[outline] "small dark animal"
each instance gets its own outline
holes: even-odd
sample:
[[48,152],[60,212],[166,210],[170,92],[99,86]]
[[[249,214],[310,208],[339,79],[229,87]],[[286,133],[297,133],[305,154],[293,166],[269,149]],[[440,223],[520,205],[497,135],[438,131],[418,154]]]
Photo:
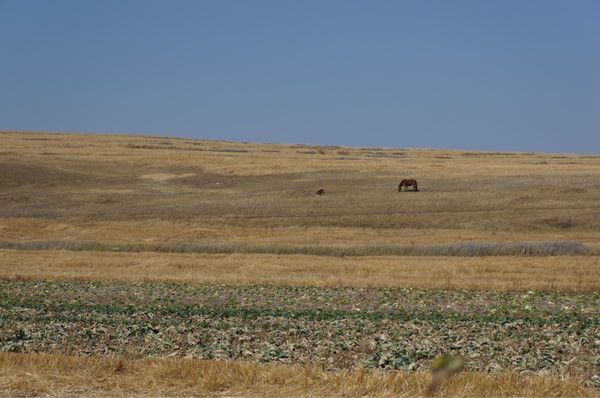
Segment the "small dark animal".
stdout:
[[316,193],[316,195],[323,195],[325,194],[325,190],[321,188],[322,189],[319,189]]
[[413,191],[418,192],[420,192],[419,191],[416,179],[403,179],[400,183],[398,189],[399,192],[402,191],[402,187],[404,186],[406,191],[408,187],[412,187],[414,188]]

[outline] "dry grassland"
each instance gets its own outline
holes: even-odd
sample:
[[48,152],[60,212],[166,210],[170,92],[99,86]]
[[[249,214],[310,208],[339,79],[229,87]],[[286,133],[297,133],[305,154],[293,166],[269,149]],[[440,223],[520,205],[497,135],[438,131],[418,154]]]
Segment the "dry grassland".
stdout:
[[[46,241],[91,241],[107,244],[187,244],[329,245],[338,246],[399,245],[412,246],[479,242],[502,243],[538,241],[580,241],[597,253],[600,248],[600,156],[517,153],[484,153],[437,150],[320,147],[204,141],[163,137],[113,136],[0,132],[0,241],[15,242]],[[517,259],[462,261],[455,259],[400,259],[395,268],[388,266],[370,281],[388,281],[392,269],[401,271],[409,287],[419,279],[422,287],[458,284],[447,280],[463,279],[466,287],[481,280],[483,289],[513,285],[519,288],[596,289],[597,261],[571,257],[536,261]],[[358,284],[350,280],[375,272],[382,260],[362,259],[358,271],[338,271],[350,262],[319,259],[292,260],[299,274],[306,274],[306,284],[322,280]],[[418,193],[397,193],[397,183],[402,176],[418,178],[422,191]],[[284,280],[295,283],[299,280],[269,266],[274,275],[253,276],[267,283]],[[273,264],[272,256],[243,256],[247,268],[260,267],[262,263]],[[12,259],[10,270],[0,270],[4,274],[31,274],[31,264],[22,264],[18,272]],[[251,281],[242,275],[232,278],[212,274],[205,280]],[[39,273],[51,277],[54,268],[59,272],[61,260],[55,256],[55,267]],[[414,266],[428,274],[415,279],[409,269]],[[322,197],[314,196],[314,191],[322,186],[328,192]],[[322,265],[334,262],[337,268],[330,273]],[[91,263],[98,265],[94,252],[88,254]],[[71,255],[61,252],[66,266]],[[204,256],[197,267],[207,268]],[[198,276],[189,272],[191,280],[198,281]],[[141,272],[140,278],[154,277]],[[104,269],[119,270],[106,264]],[[498,267],[493,272],[488,263]],[[566,277],[566,267],[573,271]]]
[[[5,133],[0,135],[0,239],[35,240],[61,239],[141,242],[205,241],[222,242],[345,244],[430,244],[463,241],[576,240],[596,245],[600,236],[599,198],[600,192],[600,156],[461,152],[405,149],[397,150],[345,148],[350,156],[338,156],[339,149],[327,147],[324,155],[303,147],[284,145],[259,145],[160,138]],[[399,179],[409,176],[417,178],[423,191],[417,194],[396,192]],[[314,193],[320,186],[326,189],[327,194],[319,198]]]
[[67,280],[189,282],[197,284],[211,283],[243,285],[315,286],[320,287],[403,287],[445,289],[522,290],[581,292],[592,292],[600,290],[600,257],[477,257],[473,258],[453,257],[319,257],[299,255],[227,254],[127,253],[0,250],[0,278],[19,279],[48,279],[53,278]]
[[[0,353],[0,390],[10,394],[26,395],[95,396],[392,396],[399,397],[423,395],[432,376],[425,372],[382,372],[361,370],[330,372],[307,366],[285,366],[273,364],[258,364],[243,362],[224,362],[211,360],[167,359],[130,360],[122,357],[91,358],[41,354],[22,354]],[[585,396],[599,396],[597,390],[582,388],[577,378],[530,377],[509,373],[497,375],[466,372],[447,380],[437,392],[436,396],[477,397],[541,396],[546,397]]]
[[[597,294],[600,289],[600,155],[471,152],[442,150],[328,147],[242,143],[154,137],[0,132],[0,279],[38,279],[135,282],[144,281],[323,287],[396,287],[514,291],[555,291]],[[56,355],[0,353],[0,395],[334,395],[420,395],[429,378],[428,374],[352,369],[336,373],[308,367],[176,359],[81,358]],[[585,382],[597,390],[586,390],[578,379],[562,379],[560,372],[530,378],[503,371],[497,375],[464,372],[443,387],[441,395],[466,396],[533,396],[598,395],[600,368],[595,359],[580,369],[592,369]],[[68,328],[69,303],[63,298],[49,304],[43,301],[22,308],[16,291],[5,289],[0,295],[1,309],[11,322],[3,332],[2,351],[27,347],[27,338],[34,333],[42,347],[52,339],[40,332],[45,326]],[[417,256],[384,251],[359,257],[346,256],[356,248],[377,246],[426,248],[435,245],[486,245],[496,248],[552,242],[583,247],[584,251],[561,252],[561,256],[500,256],[484,251],[485,256],[461,257],[452,254]],[[558,328],[572,327],[567,314],[562,325],[544,324],[544,339],[532,370],[546,369],[545,341],[559,348],[566,342],[554,340]],[[200,252],[163,253],[161,248],[204,247],[265,247],[261,253],[233,249],[223,255]],[[401,178],[417,178],[421,192],[397,192]],[[587,314],[570,314],[584,319],[586,333],[595,334],[598,317]],[[597,340],[577,342],[589,358],[597,358]],[[325,248],[316,256],[299,255],[303,247]],[[503,327],[524,327],[532,319],[505,325],[500,318],[494,321]],[[69,345],[54,342],[53,353],[69,353]],[[440,331],[435,317],[423,321],[422,326]],[[84,241],[102,248],[77,251]],[[551,358],[553,367],[570,360],[561,356]],[[226,322],[243,322],[234,311]],[[133,326],[123,323],[121,333],[129,335]],[[101,319],[108,325],[115,320],[109,312]],[[119,252],[123,247],[140,248],[140,252]],[[148,335],[152,334],[154,320],[148,319]],[[403,348],[388,342],[391,353]],[[325,188],[325,196],[314,195],[318,188]],[[474,328],[490,325],[477,319]],[[332,247],[346,257],[334,257]],[[86,323],[93,333],[105,333]],[[324,342],[333,343],[333,336],[324,336]],[[257,322],[266,321],[258,310]],[[489,332],[490,345],[497,343]],[[31,287],[39,282],[22,282]],[[578,341],[575,331],[568,336]],[[71,245],[73,250],[57,250]]]

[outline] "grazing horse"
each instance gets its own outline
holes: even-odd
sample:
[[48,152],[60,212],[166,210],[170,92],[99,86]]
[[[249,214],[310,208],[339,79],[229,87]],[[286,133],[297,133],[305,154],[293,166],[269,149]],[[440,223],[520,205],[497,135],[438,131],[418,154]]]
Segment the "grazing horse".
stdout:
[[316,195],[323,195],[325,194],[325,190],[321,188],[322,189],[319,189],[316,193]]
[[403,186],[405,187],[405,191],[406,191],[408,187],[414,187],[413,191],[418,192],[419,192],[417,181],[414,179],[403,179],[400,183],[398,187],[398,191],[401,192]]

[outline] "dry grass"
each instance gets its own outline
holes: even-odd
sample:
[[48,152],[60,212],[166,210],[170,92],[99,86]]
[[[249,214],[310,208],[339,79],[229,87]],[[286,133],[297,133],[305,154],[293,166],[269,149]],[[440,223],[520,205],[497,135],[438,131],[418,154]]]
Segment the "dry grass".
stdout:
[[62,219],[64,220],[37,218],[0,218],[0,240],[17,242],[74,240],[79,241],[95,241],[105,244],[136,244],[140,242],[151,244],[170,244],[180,242],[208,242],[231,245],[249,243],[265,245],[345,245],[349,246],[370,245],[411,245],[426,246],[452,244],[458,242],[497,242],[501,243],[522,242],[535,240],[544,241],[575,240],[590,246],[598,246],[594,231],[580,230],[576,228],[565,229],[560,228],[555,231],[520,232],[514,231],[485,231],[474,229],[452,228],[395,228],[296,226],[265,227],[246,225],[232,225],[175,220],[139,220],[117,221]]
[[254,284],[269,285],[334,287],[339,286],[366,287],[399,287],[496,290],[525,290],[581,292],[591,292],[600,290],[600,257],[423,257],[319,257],[300,255],[240,254],[216,254],[134,253],[0,250],[0,278],[123,281],[156,281],[250,285]]
[[[394,149],[325,148],[325,154],[317,154],[320,147],[209,142],[160,137],[0,133],[0,240],[86,240],[113,243],[148,243],[197,242],[260,244],[361,245],[436,245],[463,242],[501,242],[571,240],[596,245],[600,240],[600,183],[600,157],[543,154],[458,152],[434,150]],[[397,192],[398,179],[409,176],[417,178],[423,191],[418,194]],[[328,194],[317,198],[314,192],[317,187],[325,187]],[[299,147],[315,154],[298,153]],[[337,152],[350,153],[352,157],[340,156]],[[558,185],[557,181],[569,181],[567,186]]]
[[[303,253],[336,255],[459,254],[493,254],[507,246],[517,254],[551,254],[559,252],[522,252],[518,242],[578,241],[600,253],[600,182],[600,157],[512,153],[487,153],[429,150],[365,148],[330,148],[188,140],[165,137],[0,133],[0,239],[28,247],[31,243],[89,241],[100,247],[177,249],[247,247],[284,254]],[[589,291],[598,288],[596,260],[568,256],[545,259],[507,258],[503,259],[383,258],[316,259],[293,255],[171,256],[143,253],[126,256],[101,255],[116,262],[112,265],[95,254],[23,253],[23,257],[8,251],[12,268],[1,264],[3,277],[114,278],[205,282],[372,286],[464,287],[488,289],[557,289],[571,291]],[[419,193],[396,192],[399,177],[417,177],[423,190]],[[53,267],[41,267],[36,260],[52,257]],[[326,187],[327,195],[314,196],[315,187]],[[66,267],[75,256],[79,256],[81,265]],[[407,252],[403,249],[420,246],[428,251]],[[557,186],[556,181],[570,181],[570,186]],[[342,159],[338,152],[351,154]]]
[[[42,250],[48,242],[91,242],[98,247],[181,248],[180,242],[192,242],[199,247],[257,247],[277,249],[275,254],[122,253],[90,251],[0,250],[0,278],[101,280],[106,281],[170,281],[175,282],[309,286],[404,287],[499,290],[559,290],[569,292],[592,292],[600,290],[600,257],[571,255],[559,257],[447,257],[387,256],[401,252],[361,252],[379,257],[320,257],[292,254],[297,247],[317,248],[319,253],[356,254],[356,248],[425,247],[450,248],[475,255],[508,247],[514,249],[517,242],[578,241],[600,254],[600,156],[403,149],[326,147],[294,145],[266,145],[153,137],[0,132],[0,239],[26,247],[36,240]],[[196,361],[179,359],[131,361],[121,358],[75,358],[41,355],[0,354],[0,394],[113,395],[418,395],[423,391],[428,375],[396,373],[329,373],[307,368]],[[587,395],[595,393],[582,390],[576,380],[545,377],[527,378],[514,375],[462,374],[443,388],[444,396]],[[421,193],[397,193],[400,178],[418,178]],[[313,194],[321,186],[328,193],[322,197]],[[77,243],[64,243],[66,249]]]
[[[120,396],[337,396],[422,396],[430,380],[429,373],[382,372],[361,370],[329,372],[310,367],[257,364],[242,362],[226,362],[185,359],[158,359],[130,360],[122,357],[104,358],[73,357],[43,354],[24,354],[0,353],[0,395]],[[580,380],[573,378],[562,379],[544,376],[523,376],[512,373],[493,374],[467,372],[455,376],[443,384],[437,395],[462,397],[475,396],[507,397],[512,396],[599,396],[598,391],[581,387]]]
[[[600,156],[563,155],[522,153],[482,152],[468,152],[440,150],[365,148],[328,148],[304,146],[265,144],[252,144],[218,141],[201,141],[168,137],[154,137],[107,135],[92,135],[0,132],[2,143],[1,150],[6,157],[16,154],[43,159],[47,162],[57,162],[67,156],[71,159],[87,159],[91,161],[123,161],[132,164],[148,161],[164,167],[187,165],[197,165],[211,173],[243,175],[247,176],[280,173],[302,173],[327,170],[332,171],[388,172],[399,173],[398,165],[402,166],[402,174],[420,174],[456,178],[467,176],[493,175],[500,176],[562,175],[598,173],[597,167],[600,163]],[[349,162],[340,158],[338,151],[348,152],[353,156],[361,156],[361,162]],[[555,184],[554,189],[573,188],[568,186],[560,187]],[[240,162],[231,162],[232,157]]]
[[220,253],[225,254],[238,253],[293,255],[300,254],[304,255],[342,257],[377,256],[447,256],[470,257],[495,256],[526,256],[530,257],[551,256],[577,256],[594,254],[590,248],[577,241],[547,241],[503,243],[493,242],[473,242],[444,245],[425,246],[381,245],[359,246],[301,245],[263,245],[173,242],[166,244],[131,243],[127,244],[111,244],[89,241],[55,240],[51,241],[30,241],[24,242],[0,241],[0,249],[31,250],[107,251],[122,252],[156,252],[179,253]]

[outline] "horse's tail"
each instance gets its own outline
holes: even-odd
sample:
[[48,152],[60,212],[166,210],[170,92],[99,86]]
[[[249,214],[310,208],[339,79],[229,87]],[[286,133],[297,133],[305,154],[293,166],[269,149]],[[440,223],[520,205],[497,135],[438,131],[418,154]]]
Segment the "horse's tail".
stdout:
[[416,179],[414,182],[414,185],[415,191],[419,192],[417,191],[419,191]]

